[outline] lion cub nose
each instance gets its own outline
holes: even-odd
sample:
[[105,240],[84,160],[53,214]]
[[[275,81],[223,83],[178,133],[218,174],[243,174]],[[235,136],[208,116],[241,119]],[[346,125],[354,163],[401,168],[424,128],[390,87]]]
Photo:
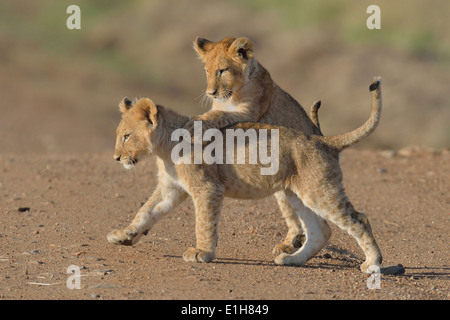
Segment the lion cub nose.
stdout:
[[119,154],[118,156],[114,155],[113,157],[116,161],[120,161],[121,156]]
[[207,91],[207,94],[211,96],[215,96],[217,93],[217,89],[215,89],[213,90]]

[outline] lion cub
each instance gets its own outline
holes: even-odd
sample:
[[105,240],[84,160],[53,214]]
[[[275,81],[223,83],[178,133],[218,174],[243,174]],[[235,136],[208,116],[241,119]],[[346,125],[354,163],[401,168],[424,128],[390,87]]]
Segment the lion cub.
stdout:
[[[203,114],[193,118],[206,122],[207,125],[221,129],[235,123],[244,122],[257,122],[286,127],[301,131],[307,135],[321,135],[317,114],[317,110],[321,103],[317,102],[311,107],[311,120],[303,108],[294,98],[275,83],[267,69],[256,59],[252,41],[245,37],[228,37],[216,42],[197,37],[192,45],[203,63],[207,81],[205,94],[212,102],[212,109]],[[288,232],[283,243],[277,244],[273,250],[274,255],[284,252],[291,253],[301,246],[304,241],[300,223],[295,210],[290,204],[285,193],[282,189],[274,194],[282,214],[286,221],[288,228]]]
[[[331,235],[331,230],[325,220],[331,221],[354,237],[364,252],[366,259],[360,268],[364,272],[370,272],[370,265],[380,266],[382,259],[381,253],[375,240],[368,220],[364,214],[356,211],[344,192],[342,172],[339,165],[339,152],[356,143],[374,131],[379,122],[381,111],[381,96],[380,79],[376,78],[370,88],[373,97],[371,115],[364,125],[353,131],[335,136],[306,135],[293,129],[258,123],[242,123],[231,126],[226,129],[247,131],[254,130],[259,137],[267,130],[277,134],[265,135],[265,146],[270,148],[273,143],[278,144],[279,167],[269,175],[261,175],[262,162],[240,164],[233,160],[207,164],[194,162],[195,153],[182,156],[183,161],[173,161],[173,149],[179,143],[171,138],[174,131],[184,127],[190,118],[156,105],[149,99],[141,99],[134,104],[126,98],[121,103],[122,118],[118,127],[114,158],[128,168],[136,164],[140,154],[149,153],[156,155],[159,171],[157,188],[147,202],[143,205],[130,225],[124,229],[113,231],[106,237],[111,244],[132,245],[148,232],[157,221],[189,196],[194,200],[196,220],[196,247],[188,249],[183,255],[184,261],[209,262],[214,259],[218,238],[217,229],[222,202],[225,196],[237,198],[261,198],[282,190],[286,193],[289,202],[299,217],[307,239],[302,247],[291,254],[283,252],[274,259],[277,264],[303,265],[323,248]],[[235,147],[235,161],[239,147],[248,153],[260,147],[261,141],[248,139],[245,143]],[[233,144],[226,140],[227,135],[223,134],[223,158]],[[200,149],[209,147],[200,143]]]

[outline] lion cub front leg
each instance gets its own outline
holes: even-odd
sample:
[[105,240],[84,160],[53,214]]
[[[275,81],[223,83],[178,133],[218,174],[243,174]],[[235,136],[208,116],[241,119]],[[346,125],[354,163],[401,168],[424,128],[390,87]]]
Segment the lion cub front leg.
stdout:
[[195,231],[196,231],[196,248],[189,248],[183,255],[183,259],[187,262],[209,262],[214,259],[218,238],[218,233],[217,229],[223,198],[224,197],[222,188],[209,188],[207,187],[198,189],[201,190],[201,194],[192,196],[195,207],[196,223]]
[[243,122],[256,122],[259,116],[256,112],[252,112],[253,109],[248,109],[242,108],[242,110],[233,112],[218,110],[213,109],[199,116],[198,120],[206,121],[211,123],[217,128],[221,129],[233,124]]
[[111,243],[121,245],[132,245],[138,242],[142,235],[146,235],[147,233],[160,218],[175,208],[176,206],[187,198],[187,193],[175,185],[168,185],[163,183],[159,183],[157,188],[147,202],[142,206],[129,226],[123,229],[110,232],[107,236],[107,240]]

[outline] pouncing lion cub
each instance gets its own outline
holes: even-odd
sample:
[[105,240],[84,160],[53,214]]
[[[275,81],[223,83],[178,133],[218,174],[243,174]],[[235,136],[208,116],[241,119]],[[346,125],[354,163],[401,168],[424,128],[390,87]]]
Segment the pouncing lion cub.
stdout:
[[[126,98],[120,104],[122,118],[116,132],[117,136],[114,157],[127,168],[136,164],[139,155],[149,153],[156,155],[159,172],[157,188],[149,199],[138,212],[131,224],[123,230],[114,230],[106,236],[110,243],[125,245],[132,245],[145,235],[160,218],[169,212],[190,195],[195,205],[196,231],[196,247],[188,249],[183,255],[184,261],[201,262],[209,262],[214,259],[218,238],[217,230],[221,208],[224,197],[253,199],[265,197],[283,189],[290,204],[299,217],[307,239],[302,247],[291,254],[283,252],[274,259],[277,264],[302,265],[320,251],[331,236],[331,230],[326,221],[331,221],[354,237],[364,252],[366,259],[360,268],[364,272],[370,272],[369,267],[373,265],[379,266],[382,261],[381,253],[375,240],[367,217],[362,213],[356,211],[344,192],[342,172],[339,165],[339,153],[344,149],[356,143],[374,131],[379,122],[381,113],[381,96],[380,79],[376,78],[370,88],[372,92],[372,108],[370,117],[362,126],[350,132],[335,136],[306,135],[293,129],[258,123],[241,123],[228,127],[232,129],[254,130],[260,134],[262,130],[278,130],[278,143],[279,169],[272,175],[261,175],[260,170],[263,165],[259,162],[255,164],[238,164],[234,163],[210,164],[189,162],[173,163],[172,150],[177,143],[172,140],[172,131],[185,127],[190,118],[156,105],[148,98],[141,99],[134,104]],[[258,141],[247,140],[244,147],[248,152]],[[272,135],[267,135],[266,145],[270,148]],[[186,156],[193,158],[194,153]],[[311,210],[303,210],[306,206]]]
[[[193,46],[199,57],[203,61],[207,80],[205,94],[212,102],[212,109],[194,118],[206,122],[206,126],[222,129],[232,124],[240,122],[257,122],[299,130],[307,135],[321,135],[317,114],[317,110],[321,104],[319,100],[311,106],[311,120],[300,104],[289,94],[276,84],[269,72],[255,57],[253,44],[251,40],[245,37],[228,37],[216,42],[198,37],[194,40]],[[299,209],[292,208],[286,194],[281,190],[274,194],[288,227],[288,232],[284,241],[274,247],[273,253],[277,255],[282,252],[291,253],[301,246],[304,239],[299,219],[296,213]],[[188,126],[192,130],[192,121]]]

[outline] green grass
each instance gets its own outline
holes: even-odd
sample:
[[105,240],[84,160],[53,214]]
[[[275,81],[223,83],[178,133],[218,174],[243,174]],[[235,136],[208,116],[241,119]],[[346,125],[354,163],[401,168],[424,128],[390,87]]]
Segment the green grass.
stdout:
[[[363,0],[359,1],[337,0],[324,1],[304,0],[286,0],[282,1],[264,0],[233,0],[230,5],[239,6],[248,12],[273,11],[279,16],[280,23],[273,26],[275,33],[282,33],[286,30],[305,32],[310,29],[325,27],[326,32],[332,32],[334,38],[350,43],[387,46],[401,49],[421,57],[430,57],[441,62],[445,65],[450,66],[450,20],[448,16],[450,9],[450,1],[436,0],[431,4],[423,0],[400,2],[381,0],[375,1],[381,6],[382,30],[369,30],[366,26],[367,8],[373,1]],[[131,20],[142,1],[101,0],[91,1],[86,0],[64,1],[41,0],[31,3],[26,0],[0,2],[0,34],[6,34],[18,41],[33,43],[45,54],[61,56],[96,59],[100,65],[124,74],[131,74],[153,82],[158,82],[159,75],[150,76],[141,70],[143,61],[136,61],[120,47],[93,48],[85,47],[93,33],[99,28],[108,34],[108,26],[117,23],[118,17],[129,16]],[[66,21],[69,16],[66,11],[69,4],[79,5],[81,9],[81,30],[67,30]],[[134,28],[132,37],[144,39],[148,37],[145,28],[139,29]],[[123,34],[117,36],[122,37],[128,33],[125,25]],[[159,69],[155,65],[153,70]]]
[[[279,15],[282,28],[301,31],[323,26],[330,26],[335,38],[351,43],[356,43],[380,45],[401,49],[420,56],[429,56],[442,61],[445,65],[450,65],[450,21],[448,17],[450,13],[450,2],[445,0],[427,1],[422,0],[412,1],[395,1],[383,0],[373,1],[363,0],[359,1],[337,0],[324,1],[302,0],[286,0],[282,1],[264,0],[240,0],[235,3],[241,3],[247,8],[257,11],[275,11]],[[381,30],[369,30],[366,26],[366,21],[369,16],[366,12],[367,7],[372,4],[380,5],[381,12]]]

